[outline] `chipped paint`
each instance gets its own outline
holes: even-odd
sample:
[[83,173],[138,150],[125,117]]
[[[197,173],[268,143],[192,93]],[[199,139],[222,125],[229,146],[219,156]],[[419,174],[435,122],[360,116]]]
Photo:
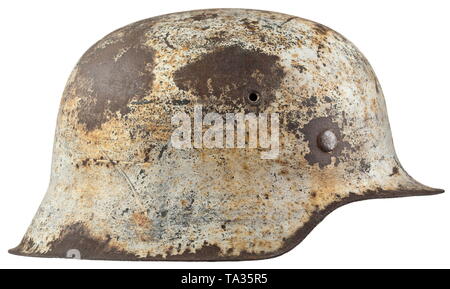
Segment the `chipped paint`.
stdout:
[[263,53],[256,50],[250,50],[244,49],[237,45],[215,49],[214,52],[205,54],[198,60],[188,64],[174,72],[174,81],[180,89],[201,97],[202,101],[210,105],[214,108],[220,107],[224,112],[237,109],[241,107],[245,107],[246,96],[255,91],[264,96],[262,102],[257,108],[265,110],[275,98],[274,94],[285,74],[282,67],[278,63],[279,57]]
[[[264,11],[232,9],[217,9],[184,12],[161,16],[134,23],[111,33],[91,47],[81,59],[70,76],[63,96],[57,124],[51,180],[47,193],[21,244],[9,252],[20,255],[48,257],[66,257],[69,250],[79,250],[82,259],[135,260],[243,260],[269,258],[285,253],[299,243],[331,211],[349,202],[372,198],[435,194],[443,191],[424,186],[411,178],[402,168],[395,155],[383,95],[375,74],[363,55],[344,37],[323,25],[293,16]],[[261,159],[259,149],[176,149],[169,144],[172,131],[171,116],[178,112],[192,113],[195,104],[202,104],[208,112],[229,113],[252,112],[278,113],[280,117],[280,153],[278,159]],[[327,129],[336,136],[336,146],[329,152],[320,149],[317,137]],[[250,93],[256,93],[260,101],[252,104],[247,101]]]

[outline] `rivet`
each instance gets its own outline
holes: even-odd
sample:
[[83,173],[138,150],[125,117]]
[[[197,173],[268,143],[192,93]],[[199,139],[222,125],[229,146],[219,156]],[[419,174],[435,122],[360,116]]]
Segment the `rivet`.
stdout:
[[329,130],[324,130],[318,137],[318,145],[321,150],[325,152],[330,152],[336,148],[337,144],[337,138],[333,131]]

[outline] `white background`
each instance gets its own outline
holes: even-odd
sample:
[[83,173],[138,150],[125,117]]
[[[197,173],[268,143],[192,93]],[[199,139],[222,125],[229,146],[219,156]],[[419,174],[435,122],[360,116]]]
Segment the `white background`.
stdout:
[[108,33],[131,22],[171,12],[208,8],[251,8],[281,12],[313,20],[326,25],[341,33],[353,42],[368,58],[377,74],[384,91],[397,152],[404,167],[414,178],[427,185],[449,190],[450,138],[449,124],[450,94],[450,31],[450,1],[319,1],[282,0],[260,1],[131,1],[45,1],[2,1],[0,5],[0,123],[1,127],[0,136],[0,267],[114,268],[307,268],[450,267],[450,193],[435,196],[372,200],[354,203],[334,211],[295,249],[278,258],[260,261],[201,263],[161,262],[114,262],[32,258],[9,255],[6,250],[18,244],[44,196],[49,179],[53,136],[60,97],[69,74],[82,53],[94,43]]

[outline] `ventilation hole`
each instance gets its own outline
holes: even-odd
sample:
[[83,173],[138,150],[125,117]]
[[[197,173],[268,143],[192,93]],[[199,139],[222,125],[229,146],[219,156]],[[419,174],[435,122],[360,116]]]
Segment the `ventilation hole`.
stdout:
[[260,97],[258,93],[256,92],[252,92],[248,95],[248,99],[251,103],[255,103],[258,102],[258,101]]

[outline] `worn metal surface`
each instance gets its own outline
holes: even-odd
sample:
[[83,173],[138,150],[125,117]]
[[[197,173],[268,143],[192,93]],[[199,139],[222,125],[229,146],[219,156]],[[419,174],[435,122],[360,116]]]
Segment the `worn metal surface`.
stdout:
[[[125,260],[234,260],[257,259],[277,256],[293,248],[331,211],[348,202],[371,198],[431,194],[442,192],[419,184],[404,171],[395,155],[382,91],[374,73],[364,56],[343,36],[320,24],[283,14],[252,10],[223,9],[177,13],[144,20],[119,29],[99,41],[84,54],[71,75],[63,95],[57,125],[51,181],[48,191],[21,244],[10,252],[14,254],[47,257],[65,257],[69,250],[79,250],[81,258]],[[193,114],[193,104],[202,104],[205,112],[229,113],[233,112],[280,113],[280,156],[276,159],[260,159],[259,149],[174,149],[169,141],[172,131],[171,116],[180,111]],[[327,130],[327,145],[317,138]]]

